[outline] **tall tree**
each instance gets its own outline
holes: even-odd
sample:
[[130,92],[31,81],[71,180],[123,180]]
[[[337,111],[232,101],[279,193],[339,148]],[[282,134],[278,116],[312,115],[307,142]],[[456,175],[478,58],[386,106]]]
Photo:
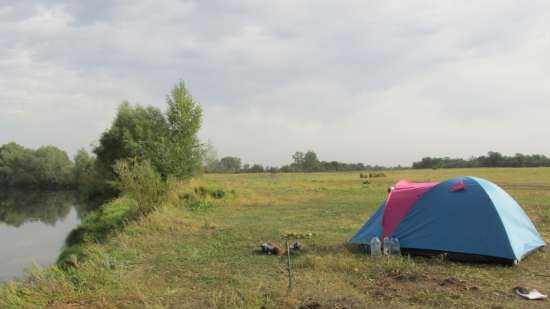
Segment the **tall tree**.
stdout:
[[108,178],[114,178],[113,167],[116,162],[123,159],[136,158],[141,161],[149,161],[154,169],[164,178],[173,175],[181,178],[190,176],[200,169],[202,153],[197,134],[201,124],[202,111],[199,105],[194,101],[181,81],[173,89],[166,99],[167,109],[165,113],[154,107],[132,106],[126,102],[121,105],[110,129],[103,134],[98,145],[94,150],[97,157],[98,164]]
[[193,99],[191,95],[187,90],[183,81],[180,81],[173,89],[171,93],[166,99],[168,107],[166,114],[169,128],[169,142],[167,162],[171,165],[173,174],[179,177],[186,177],[191,175],[200,169],[201,161],[201,149],[197,133],[200,128],[202,119],[202,109]]

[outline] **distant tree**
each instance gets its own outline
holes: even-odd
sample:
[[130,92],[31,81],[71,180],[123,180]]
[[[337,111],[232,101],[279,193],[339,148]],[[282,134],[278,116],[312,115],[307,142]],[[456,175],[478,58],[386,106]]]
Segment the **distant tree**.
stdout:
[[66,152],[53,146],[45,146],[37,149],[34,155],[37,161],[38,173],[38,182],[42,184],[50,184],[55,187],[69,187],[73,182],[72,174],[73,164]]
[[288,165],[286,165],[282,166],[279,170],[280,172],[287,173],[291,172],[295,172],[298,171],[292,168],[292,167]]
[[76,179],[83,177],[87,174],[93,169],[95,160],[94,159],[86,150],[81,148],[77,152],[74,158],[74,174]]
[[296,153],[292,156],[293,162],[296,166],[302,167],[304,163],[305,157],[304,153],[302,152],[294,152]]
[[496,152],[490,151],[489,150],[487,159],[485,165],[491,167],[504,166],[504,160],[503,156],[500,153]]
[[89,197],[100,194],[103,194],[110,190],[107,187],[98,171],[95,158],[92,156],[84,149],[79,149],[74,158],[74,167],[73,171],[75,183],[79,192]]
[[315,171],[319,170],[320,162],[318,158],[316,153],[310,150],[305,153],[303,160],[303,165],[302,163],[303,170],[308,171]]
[[248,170],[248,172],[255,173],[260,173],[264,172],[264,168],[263,166],[258,164],[255,164],[251,166]]
[[436,158],[426,157],[417,162],[413,162],[412,168],[457,168],[480,167],[523,167],[550,166],[550,158],[543,155],[525,155],[517,152],[514,156],[505,156],[498,152],[490,151],[485,155],[477,157],[471,157],[467,160],[456,158],[451,158],[447,157],[441,158]]
[[213,144],[210,141],[204,145],[203,150],[203,161],[202,165],[205,172],[214,172],[218,170],[219,168],[219,164],[218,155],[216,150]]
[[72,162],[65,152],[53,146],[47,146],[34,150],[23,147],[15,143],[11,143],[0,146],[0,185],[10,187],[28,187],[59,188],[73,186],[72,170],[73,166]]
[[38,162],[36,159],[32,150],[23,147],[13,142],[0,146],[0,180],[4,186],[34,186],[38,184]]
[[237,157],[225,156],[227,157],[223,157],[220,161],[220,169],[221,171],[232,172],[236,172],[240,170],[241,168],[241,159]]
[[336,161],[320,161],[315,152],[310,150],[305,153],[301,152],[297,152],[292,155],[293,162],[289,165],[282,166],[278,171],[283,172],[311,172],[316,171],[320,172],[327,171],[353,171],[364,170],[368,168],[371,169],[374,167],[366,166],[362,163],[344,163]]

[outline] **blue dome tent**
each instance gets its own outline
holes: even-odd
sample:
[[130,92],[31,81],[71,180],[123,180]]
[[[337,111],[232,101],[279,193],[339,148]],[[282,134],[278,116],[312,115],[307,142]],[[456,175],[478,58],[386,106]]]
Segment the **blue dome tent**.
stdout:
[[[517,263],[529,254],[545,244],[532,222],[515,200],[496,184],[480,178],[466,176],[454,178],[434,185],[419,194],[418,191],[411,191],[410,186],[399,195],[399,201],[392,204],[392,192],[386,201],[349,242],[355,244],[368,244],[372,237],[390,236],[399,238],[402,250],[415,254],[445,254],[452,258],[464,260],[497,262],[509,264]],[[396,226],[389,230],[384,225],[391,223],[393,212],[403,212]],[[407,197],[411,205],[401,205]]]

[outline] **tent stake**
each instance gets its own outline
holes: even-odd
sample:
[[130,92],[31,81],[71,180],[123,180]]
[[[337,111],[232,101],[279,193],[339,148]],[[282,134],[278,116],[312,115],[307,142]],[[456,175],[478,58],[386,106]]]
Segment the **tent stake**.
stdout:
[[291,266],[291,262],[290,247],[288,241],[288,239],[286,239],[285,242],[287,250],[288,264],[288,292],[290,293],[292,289],[292,281]]

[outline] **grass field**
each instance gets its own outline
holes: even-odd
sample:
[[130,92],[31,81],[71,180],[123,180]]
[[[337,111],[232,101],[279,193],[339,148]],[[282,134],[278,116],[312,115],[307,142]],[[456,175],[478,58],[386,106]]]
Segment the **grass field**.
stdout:
[[[345,243],[385,198],[387,187],[400,179],[440,181],[458,175],[472,175],[482,177],[501,185],[523,206],[545,240],[550,239],[550,168],[527,169],[407,170],[386,172],[387,177],[371,179],[369,185],[364,184],[358,173],[271,174],[208,175],[177,188],[172,203],[127,228],[105,244],[86,246],[88,259],[76,270],[65,273],[54,268],[44,271],[33,271],[26,283],[12,283],[0,288],[0,308],[301,308],[549,308],[549,302],[527,302],[514,295],[511,289],[518,285],[536,288],[550,294],[550,256],[547,251],[541,250],[514,267],[457,263],[434,258],[405,257],[373,258],[349,250]],[[312,239],[303,241],[305,249],[293,259],[295,285],[292,294],[287,294],[286,258],[256,254],[259,244],[270,240],[282,244],[281,234],[289,231],[315,233]],[[223,189],[226,194],[222,199],[211,199],[193,208],[184,202],[185,191],[203,186],[212,189]]]

